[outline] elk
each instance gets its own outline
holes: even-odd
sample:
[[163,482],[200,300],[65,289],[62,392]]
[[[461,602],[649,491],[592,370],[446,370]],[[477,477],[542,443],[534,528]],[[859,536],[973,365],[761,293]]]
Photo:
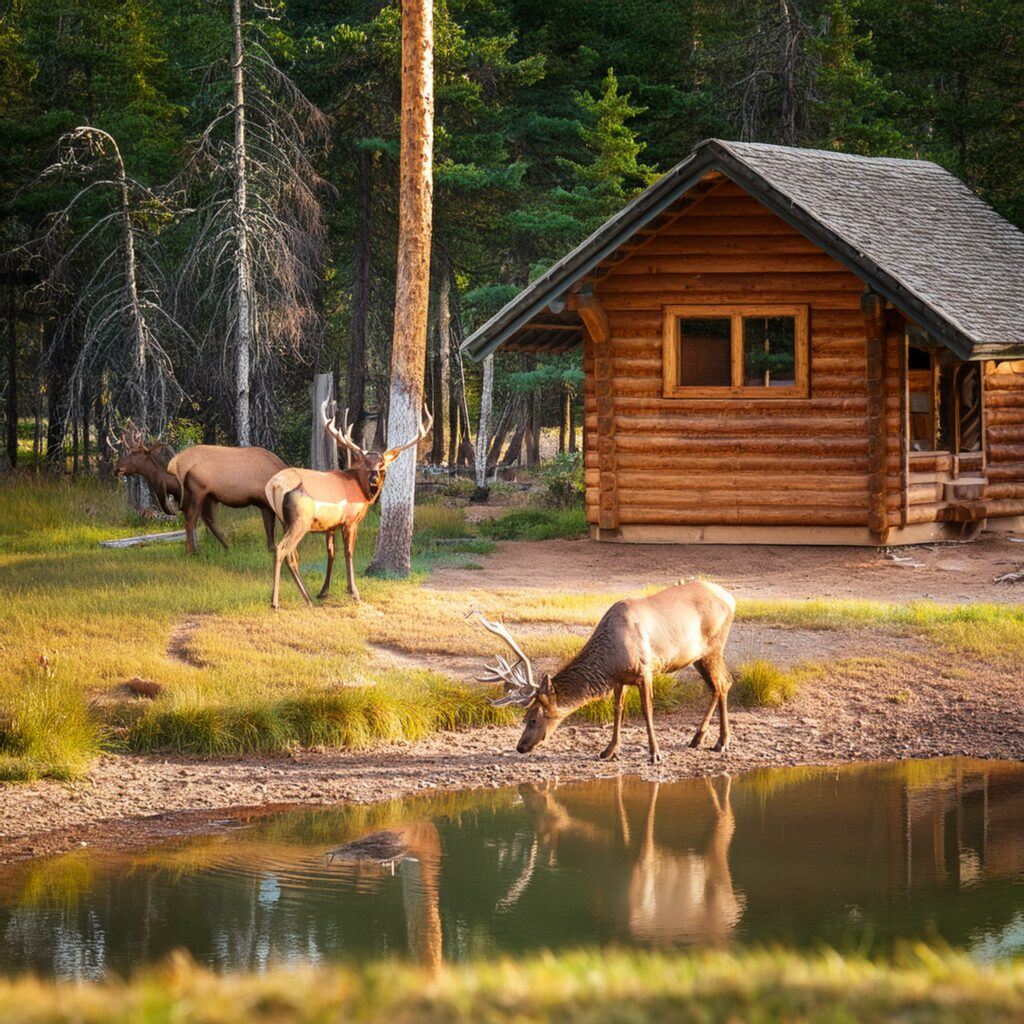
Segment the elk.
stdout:
[[729,743],[727,696],[732,681],[725,664],[723,652],[734,615],[735,601],[727,591],[713,583],[695,580],[676,584],[650,596],[618,601],[607,611],[580,652],[553,676],[548,673],[536,684],[531,663],[504,626],[478,615],[483,626],[510,646],[515,660],[499,655],[479,681],[504,683],[504,695],[490,702],[495,706],[518,706],[526,708],[524,729],[516,750],[526,754],[548,739],[569,714],[587,703],[614,693],[615,714],[611,741],[599,755],[602,760],[616,759],[619,748],[626,686],[637,685],[647,730],[651,764],[660,762],[660,752],[653,728],[653,673],[672,673],[693,664],[711,691],[711,703],[689,746],[700,747],[715,709],[719,710],[720,732],[713,750],[724,751]]
[[284,526],[285,532],[275,551],[271,608],[278,609],[281,566],[285,561],[308,607],[312,601],[300,577],[297,549],[303,537],[312,532],[325,533],[327,557],[325,580],[317,597],[324,598],[329,592],[335,555],[335,533],[340,527],[343,535],[349,593],[357,604],[360,599],[354,576],[353,556],[358,527],[379,496],[384,484],[388,466],[405,450],[416,447],[429,434],[433,419],[427,411],[415,438],[382,453],[363,450],[352,438],[345,411],[342,430],[335,425],[336,404],[325,401],[321,407],[323,427],[341,449],[350,452],[350,468],[346,470],[317,471],[299,468],[284,468],[267,482],[265,492],[267,500]]
[[215,512],[218,503],[237,508],[255,506],[261,509],[268,550],[273,550],[275,518],[265,492],[267,482],[286,466],[282,459],[264,448],[254,447],[237,448],[213,445],[197,445],[186,449],[172,459],[168,469],[177,479],[180,487],[186,534],[185,543],[187,554],[197,551],[196,528],[200,515],[207,528],[224,548],[228,550],[228,543],[216,525]]
[[175,452],[168,444],[157,441],[146,444],[140,431],[129,420],[123,428],[120,446],[107,441],[113,450],[120,453],[116,466],[117,476],[139,475],[145,479],[161,510],[168,515],[177,515],[181,502],[181,491],[179,481],[168,469],[169,462],[173,459]]

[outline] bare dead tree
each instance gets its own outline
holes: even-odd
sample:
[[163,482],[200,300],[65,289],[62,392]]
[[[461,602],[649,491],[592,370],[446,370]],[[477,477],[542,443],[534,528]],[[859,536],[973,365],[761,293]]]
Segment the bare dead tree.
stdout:
[[167,287],[156,229],[175,215],[168,201],[127,174],[117,142],[107,131],[84,125],[59,138],[56,161],[42,173],[41,179],[59,178],[82,184],[65,206],[48,220],[44,234],[20,251],[26,264],[36,267],[44,281],[38,286],[44,303],[57,312],[44,353],[45,362],[70,366],[67,406],[63,414],[66,425],[84,416],[84,406],[93,399],[102,380],[113,414],[131,418],[144,431],[160,433],[182,397],[168,350],[172,341],[188,340],[188,333],[164,305]]
[[191,195],[201,195],[193,210],[197,224],[183,262],[178,295],[178,306],[189,309],[192,322],[203,323],[205,363],[221,380],[232,401],[237,444],[270,443],[276,410],[274,395],[275,365],[285,355],[293,361],[313,362],[322,343],[322,320],[317,299],[325,260],[327,240],[322,198],[327,188],[314,163],[328,148],[329,120],[277,66],[259,36],[260,26],[243,22],[241,0],[232,0],[232,56],[212,62],[205,75],[204,92],[216,112],[193,148],[181,182]]

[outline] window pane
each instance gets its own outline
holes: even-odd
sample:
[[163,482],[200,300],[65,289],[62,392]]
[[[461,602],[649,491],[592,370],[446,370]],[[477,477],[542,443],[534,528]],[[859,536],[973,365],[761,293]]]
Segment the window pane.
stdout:
[[795,387],[795,319],[790,316],[770,317],[745,317],[743,321],[744,386]]
[[731,320],[728,316],[707,318],[686,317],[679,320],[679,386],[731,386]]

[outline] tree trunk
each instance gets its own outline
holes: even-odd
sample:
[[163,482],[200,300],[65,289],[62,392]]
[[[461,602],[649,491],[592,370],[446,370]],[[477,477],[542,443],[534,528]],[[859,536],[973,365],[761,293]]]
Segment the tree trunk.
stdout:
[[357,206],[356,235],[354,245],[355,267],[348,376],[348,418],[355,426],[354,436],[361,439],[365,412],[366,356],[371,294],[371,259],[373,176],[374,154],[365,150],[357,150],[355,157]]
[[84,472],[88,475],[91,473],[91,440],[90,436],[91,426],[90,410],[92,405],[92,398],[90,397],[81,404],[82,428],[82,455]]
[[512,427],[517,410],[517,399],[506,402],[491,440],[487,459],[489,472],[492,473],[499,460],[502,448]]
[[438,303],[438,356],[437,393],[434,412],[434,431],[432,460],[436,465],[444,461],[445,443],[445,420],[450,414],[450,361],[451,339],[451,315],[450,308],[451,278],[448,266],[444,263],[439,286]]
[[13,283],[8,285],[7,306],[7,370],[8,382],[7,386],[6,431],[6,450],[11,469],[16,468],[18,452],[18,392],[17,367],[16,294]]
[[339,465],[338,456],[338,446],[325,430],[322,423],[322,410],[324,402],[328,403],[329,413],[334,395],[333,373],[315,373],[310,393],[311,397],[311,418],[310,468],[319,471],[337,470]]
[[539,443],[540,431],[537,395],[536,390],[529,395],[529,404],[528,427],[526,435],[526,464],[528,468],[536,467],[539,463]]
[[[388,447],[398,447],[415,435],[419,426],[427,331],[432,218],[433,81],[432,0],[402,0],[402,96],[399,225],[399,235],[388,430]],[[401,454],[390,467],[381,500],[381,521],[370,571],[379,575],[406,575],[410,572],[417,454],[415,447]]]
[[493,353],[484,358],[479,422],[475,452],[476,497],[480,500],[485,500],[488,489],[488,458],[493,400],[494,366]]
[[567,385],[563,382],[560,393],[561,407],[559,421],[559,454],[565,454],[567,450],[567,443],[569,428],[569,412],[571,401],[571,394]]
[[575,454],[578,450],[576,431],[576,413],[575,404],[573,403],[570,395],[568,406],[568,420],[569,438],[568,451]]
[[232,0],[233,49],[234,159],[234,203],[236,246],[235,256],[237,317],[236,326],[235,396],[236,440],[239,446],[250,446],[250,375],[251,347],[253,335],[251,274],[248,241],[248,212],[246,151],[241,0]]

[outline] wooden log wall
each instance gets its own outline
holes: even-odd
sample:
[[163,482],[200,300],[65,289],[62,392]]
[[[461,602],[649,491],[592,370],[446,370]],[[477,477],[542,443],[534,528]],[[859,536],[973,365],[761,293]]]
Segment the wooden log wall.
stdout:
[[[860,307],[863,282],[731,182],[724,182],[594,283],[607,317],[613,397],[618,524],[708,525],[819,525],[861,527],[868,526],[868,454],[865,320]],[[810,399],[675,399],[662,397],[662,306],[690,302],[697,304],[807,304],[810,312]],[[888,435],[883,464],[888,525],[900,526],[902,505],[900,331],[893,329],[891,316],[886,318],[887,377],[883,406]],[[585,344],[587,444],[584,456],[588,521],[599,523],[600,470],[594,344]]]
[[1024,360],[985,363],[983,379],[986,465],[985,472],[988,482],[983,495],[986,516],[1024,516]]

